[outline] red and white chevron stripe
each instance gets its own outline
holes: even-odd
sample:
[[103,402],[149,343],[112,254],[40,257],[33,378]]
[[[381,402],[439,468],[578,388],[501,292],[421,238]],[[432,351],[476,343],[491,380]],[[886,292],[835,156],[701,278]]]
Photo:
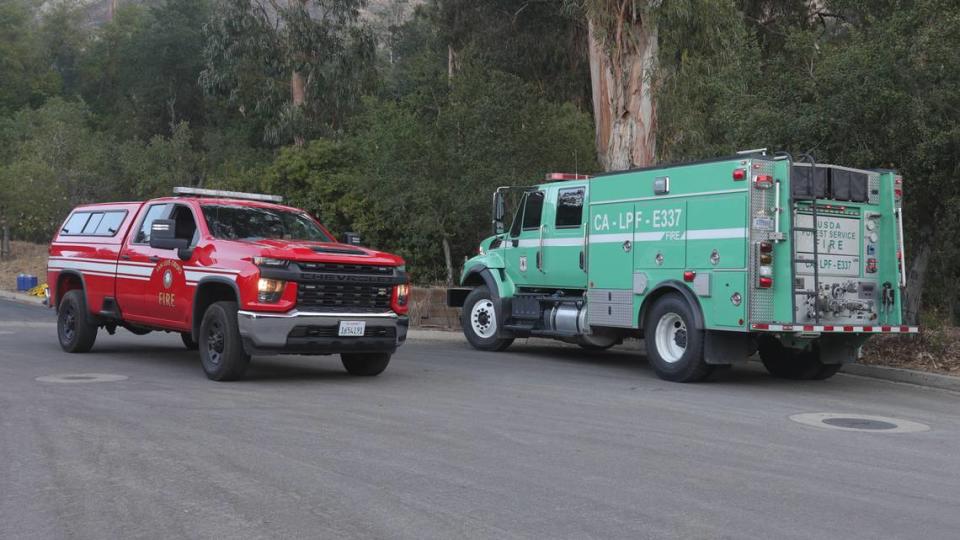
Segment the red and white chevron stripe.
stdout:
[[915,326],[906,326],[902,325],[898,326],[888,325],[864,326],[840,325],[797,325],[766,323],[753,323],[750,325],[752,330],[760,331],[783,332],[808,332],[831,333],[902,333],[906,334],[915,333],[919,333],[919,327]]

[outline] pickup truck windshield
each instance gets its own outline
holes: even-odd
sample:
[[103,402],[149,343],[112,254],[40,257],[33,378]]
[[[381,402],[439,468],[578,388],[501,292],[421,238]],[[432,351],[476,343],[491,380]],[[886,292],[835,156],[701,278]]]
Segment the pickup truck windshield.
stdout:
[[218,239],[237,240],[275,239],[282,240],[300,240],[326,242],[333,242],[331,238],[307,214],[262,207],[223,205],[203,205],[202,210],[211,234]]

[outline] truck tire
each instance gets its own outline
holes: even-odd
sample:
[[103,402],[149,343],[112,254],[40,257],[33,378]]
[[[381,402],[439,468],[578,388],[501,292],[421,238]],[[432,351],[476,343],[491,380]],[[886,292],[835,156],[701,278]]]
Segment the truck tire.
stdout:
[[182,332],[180,335],[183,343],[185,347],[189,350],[198,350],[199,346],[198,342],[194,340],[190,332]]
[[67,291],[59,305],[57,322],[59,343],[63,350],[70,353],[84,353],[90,351],[96,340],[98,329],[97,322],[87,309],[84,291],[79,289]]
[[704,332],[695,328],[692,309],[684,298],[676,294],[667,294],[657,300],[645,318],[644,339],[649,361],[657,375],[662,379],[675,382],[694,382],[703,380],[712,373],[713,367],[705,362],[703,353],[704,341]]
[[824,380],[830,378],[839,371],[841,364],[825,364],[820,361],[819,346],[816,342],[808,349],[801,351],[784,347],[778,338],[768,335],[761,335],[758,339],[758,352],[765,367],[770,374],[776,377],[793,380]]
[[205,312],[201,324],[198,344],[200,353],[202,367],[208,378],[217,381],[229,381],[241,378],[249,363],[250,356],[245,352],[239,332],[237,315],[238,307],[236,302],[228,301],[219,301],[210,305]]
[[514,338],[499,338],[497,335],[499,331],[499,325],[502,320],[490,291],[486,286],[480,286],[473,289],[465,299],[461,315],[461,322],[464,334],[469,343],[476,349],[484,351],[503,351],[512,344]]
[[383,372],[389,364],[391,357],[391,353],[342,353],[340,358],[345,369],[349,374],[357,376],[376,376]]

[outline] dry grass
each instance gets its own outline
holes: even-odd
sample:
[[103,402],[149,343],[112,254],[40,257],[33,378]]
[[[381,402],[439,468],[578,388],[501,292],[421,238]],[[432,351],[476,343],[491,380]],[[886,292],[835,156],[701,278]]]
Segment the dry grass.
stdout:
[[21,273],[32,274],[38,276],[38,282],[42,284],[46,281],[47,245],[43,245],[25,242],[11,241],[12,259],[0,261],[0,289],[11,290],[16,290],[16,276]]
[[932,327],[923,328],[919,336],[908,336],[886,335],[873,337],[864,347],[864,356],[861,363],[927,371],[960,376],[960,327]]

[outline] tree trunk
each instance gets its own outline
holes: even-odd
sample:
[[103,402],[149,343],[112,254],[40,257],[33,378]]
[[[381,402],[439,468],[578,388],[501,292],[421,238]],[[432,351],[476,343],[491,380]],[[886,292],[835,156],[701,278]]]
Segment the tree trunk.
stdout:
[[655,160],[655,135],[657,119],[653,87],[653,74],[658,52],[658,35],[656,26],[651,20],[645,20],[628,8],[629,1],[623,0],[612,27],[600,32],[594,20],[588,21],[590,68],[598,159],[606,171],[621,170],[652,165]]
[[442,238],[442,244],[444,253],[446,268],[446,284],[451,287],[454,283],[454,271],[450,243],[448,238],[445,234]]
[[110,23],[113,21],[116,15],[118,7],[119,0],[110,0],[108,7],[107,19]]
[[902,306],[906,323],[914,325],[919,323],[919,314],[922,307],[922,298],[924,282],[932,250],[928,241],[919,241],[909,259],[909,268],[907,272],[907,287],[903,297]]
[[456,72],[459,68],[459,62],[458,55],[454,49],[452,45],[448,45],[448,80],[452,80]]
[[[291,99],[294,107],[298,109],[302,108],[305,103],[305,81],[303,75],[298,71],[293,71],[291,78]],[[303,135],[299,133],[294,133],[294,139],[296,146],[303,146],[305,141]]]

